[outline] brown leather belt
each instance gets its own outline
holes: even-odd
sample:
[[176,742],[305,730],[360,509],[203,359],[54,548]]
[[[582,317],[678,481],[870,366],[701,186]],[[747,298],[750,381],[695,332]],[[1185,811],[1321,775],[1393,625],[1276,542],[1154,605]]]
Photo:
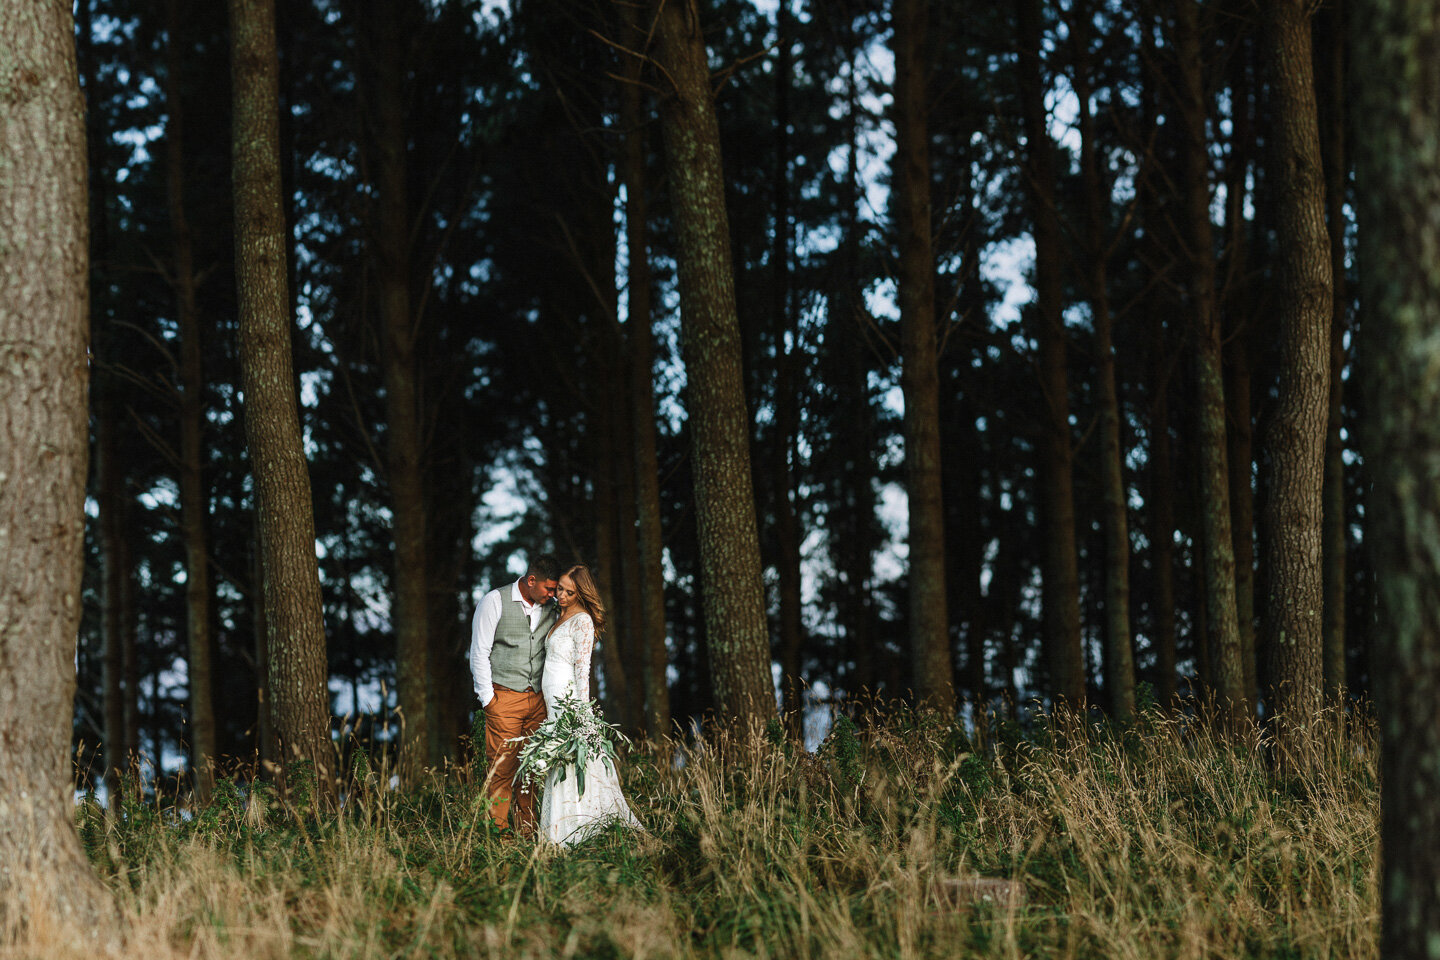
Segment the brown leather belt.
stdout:
[[494,689],[500,690],[504,690],[508,692],[516,692],[535,693],[533,686],[528,686],[522,691],[517,691],[499,684],[493,684]]

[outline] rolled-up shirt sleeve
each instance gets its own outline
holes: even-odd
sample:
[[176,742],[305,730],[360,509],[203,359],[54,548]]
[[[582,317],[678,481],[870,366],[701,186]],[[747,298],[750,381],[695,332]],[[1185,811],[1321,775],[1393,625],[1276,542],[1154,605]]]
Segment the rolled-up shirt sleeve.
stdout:
[[472,619],[472,632],[469,657],[475,692],[483,709],[495,697],[490,658],[495,639],[495,634],[502,611],[501,591],[493,590],[483,597]]

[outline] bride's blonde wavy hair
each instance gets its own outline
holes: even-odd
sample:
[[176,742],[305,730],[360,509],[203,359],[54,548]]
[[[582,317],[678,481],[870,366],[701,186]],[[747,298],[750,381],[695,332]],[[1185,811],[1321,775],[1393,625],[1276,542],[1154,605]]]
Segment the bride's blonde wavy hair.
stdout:
[[575,585],[578,598],[584,608],[590,615],[593,622],[594,632],[597,637],[603,632],[605,621],[605,609],[599,595],[598,589],[588,567],[582,564],[575,564],[562,575],[571,578]]

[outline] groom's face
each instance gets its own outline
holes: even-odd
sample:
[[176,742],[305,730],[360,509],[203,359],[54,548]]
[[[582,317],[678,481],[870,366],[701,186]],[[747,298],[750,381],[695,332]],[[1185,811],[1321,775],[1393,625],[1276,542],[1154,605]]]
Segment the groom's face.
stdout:
[[557,584],[555,580],[547,580],[543,581],[534,575],[530,575],[521,581],[521,590],[528,602],[533,604],[546,602],[555,596]]

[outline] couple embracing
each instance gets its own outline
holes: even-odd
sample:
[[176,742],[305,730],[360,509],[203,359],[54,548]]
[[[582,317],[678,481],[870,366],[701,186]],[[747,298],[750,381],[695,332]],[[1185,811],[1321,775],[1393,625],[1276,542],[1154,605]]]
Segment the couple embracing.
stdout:
[[604,762],[590,762],[579,777],[572,764],[556,766],[547,773],[537,831],[534,792],[515,784],[521,744],[568,700],[588,701],[591,658],[596,638],[604,631],[605,611],[589,569],[579,563],[564,570],[554,556],[542,555],[531,559],[526,575],[485,595],[474,613],[469,659],[475,690],[485,714],[486,750],[489,761],[485,787],[494,823],[502,829],[512,824],[519,835],[538,835],[542,843],[571,845],[612,820],[639,827],[623,796],[616,769]]

